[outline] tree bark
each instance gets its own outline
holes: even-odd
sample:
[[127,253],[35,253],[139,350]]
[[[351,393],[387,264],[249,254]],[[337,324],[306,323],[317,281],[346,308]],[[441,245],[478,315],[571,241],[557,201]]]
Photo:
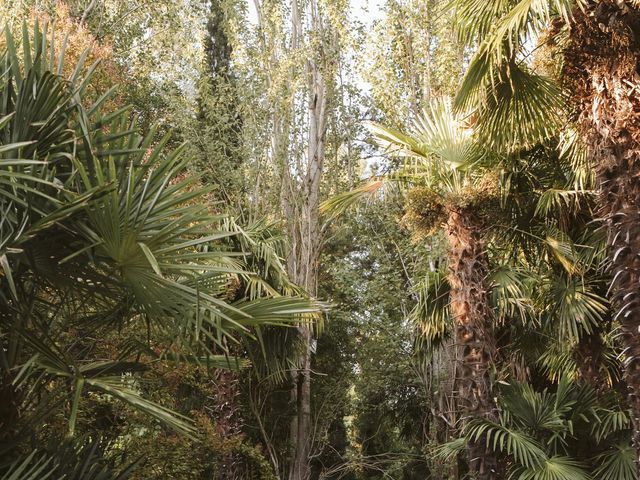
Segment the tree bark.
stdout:
[[[238,403],[239,389],[239,380],[236,372],[230,370],[220,369],[213,372],[215,388],[213,395],[214,402],[212,415],[215,421],[216,432],[222,440],[242,434],[242,420]],[[236,452],[230,452],[222,455],[220,461],[220,468],[216,471],[215,480],[239,480],[241,477],[241,460]]]
[[[320,199],[320,187],[324,168],[327,124],[327,79],[329,75],[327,54],[324,50],[326,39],[323,30],[324,26],[318,0],[310,0],[304,3],[299,0],[290,0],[291,29],[287,48],[284,42],[275,47],[269,45],[265,34],[259,38],[264,51],[271,49],[271,65],[275,65],[284,60],[289,61],[288,55],[309,55],[305,60],[307,121],[306,156],[295,151],[295,139],[291,141],[290,136],[296,135],[297,130],[292,128],[292,120],[296,118],[296,92],[288,92],[287,100],[281,108],[276,106],[272,115],[273,129],[271,139],[271,160],[280,179],[280,201],[290,243],[290,249],[287,259],[287,269],[290,279],[312,296],[317,296],[318,259],[322,244],[319,213]],[[311,361],[314,338],[312,328],[306,323],[298,326],[302,346],[292,378],[291,402],[296,410],[290,426],[291,455],[287,473],[290,480],[307,480],[310,475],[310,458],[313,446],[313,437],[311,415]],[[261,28],[266,29],[262,2],[254,0]],[[295,79],[299,75],[298,64],[292,61],[290,69],[291,78]],[[281,57],[274,53],[278,49],[284,49]],[[268,74],[269,87],[274,82]],[[290,88],[297,88],[293,81]]]
[[310,476],[310,459],[312,435],[311,430],[311,367],[310,363],[311,357],[311,345],[312,337],[310,327],[301,325],[300,329],[304,346],[300,360],[299,368],[295,374],[295,383],[296,415],[293,420],[292,427],[292,437],[294,452],[289,472],[289,480],[307,480]]
[[[297,241],[295,258],[290,259],[295,262],[293,281],[311,295],[317,296],[318,259],[321,247],[321,232],[319,220],[320,190],[325,158],[327,122],[327,88],[321,65],[324,60],[322,22],[316,0],[309,2],[311,27],[310,35],[314,36],[318,41],[314,43],[318,46],[306,63],[306,72],[308,80],[308,137],[306,169],[302,187],[301,215],[296,221],[296,230],[299,235]],[[307,480],[310,476],[310,459],[313,442],[311,414],[311,362],[313,335],[310,325],[305,324],[298,326],[303,344],[302,351],[295,376],[294,394],[296,405],[296,414],[291,427],[291,435],[293,454],[289,472],[289,480]],[[297,0],[293,0],[293,31],[302,36],[301,15],[298,9]]]
[[[460,356],[459,375],[457,379],[458,395],[464,415],[468,418],[484,418],[495,419],[496,415],[490,373],[490,369],[495,360],[496,352],[493,331],[492,313],[490,308],[486,279],[488,272],[488,259],[482,240],[480,227],[473,219],[473,214],[451,212],[448,217],[447,228],[450,294],[450,309],[455,325],[456,341],[461,352]],[[493,480],[498,478],[497,456],[486,447],[484,437],[475,441],[469,442],[468,449],[471,470],[477,480]]]
[[[454,338],[434,352],[431,364],[431,369],[433,377],[438,380],[437,391],[432,407],[432,413],[435,425],[435,439],[438,444],[444,444],[457,437],[459,433],[456,428],[457,422],[456,408],[457,400],[455,393],[458,361],[458,348]],[[432,469],[433,480],[458,479],[458,458],[451,460],[437,462]]]
[[565,61],[563,78],[576,110],[578,124],[593,157],[598,184],[601,215],[607,225],[610,266],[612,275],[610,297],[614,310],[614,318],[620,322],[625,350],[624,366],[634,429],[633,438],[640,477],[640,287],[640,108],[640,80],[639,76],[640,48],[640,11],[637,2],[618,0],[588,2],[583,11],[576,9],[574,22],[570,25],[570,41],[565,48]]
[[599,329],[589,334],[584,334],[579,340],[574,355],[580,379],[587,384],[593,387],[596,392],[602,393],[608,386],[605,379],[602,374],[601,369],[603,361],[602,355],[605,348]]

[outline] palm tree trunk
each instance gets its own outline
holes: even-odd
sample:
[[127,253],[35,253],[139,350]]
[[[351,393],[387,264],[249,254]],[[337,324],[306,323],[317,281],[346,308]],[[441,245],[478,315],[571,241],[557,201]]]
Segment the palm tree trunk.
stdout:
[[601,372],[601,368],[603,361],[602,355],[605,347],[599,329],[589,334],[583,335],[579,340],[574,353],[574,358],[577,366],[580,379],[587,384],[593,387],[596,392],[602,393],[608,386]]
[[[448,218],[447,228],[450,294],[450,310],[455,323],[456,341],[461,350],[458,383],[458,395],[465,415],[470,418],[495,418],[495,412],[490,375],[490,370],[495,358],[495,346],[492,317],[486,285],[486,279],[488,271],[488,260],[481,236],[481,230],[471,215],[451,211]],[[486,448],[484,437],[468,444],[468,452],[470,459],[470,467],[477,480],[492,480],[498,478],[496,455]]]
[[612,272],[611,297],[615,318],[620,320],[625,351],[625,373],[634,429],[633,436],[640,476],[640,290],[639,286],[640,274],[640,81],[639,74],[640,48],[640,10],[636,2],[619,0],[588,2],[584,12],[577,10],[575,21],[571,26],[571,40],[565,49],[565,64],[563,74],[567,89],[571,94],[578,116],[578,123],[594,158],[600,196],[601,213],[606,222],[609,233],[609,253]]

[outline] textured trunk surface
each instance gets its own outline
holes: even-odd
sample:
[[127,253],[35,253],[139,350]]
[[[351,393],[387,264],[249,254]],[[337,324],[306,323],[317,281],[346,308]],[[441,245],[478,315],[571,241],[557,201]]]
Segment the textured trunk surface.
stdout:
[[611,298],[615,317],[620,321],[625,349],[625,373],[633,419],[636,463],[640,465],[640,198],[640,99],[639,56],[640,14],[637,2],[619,0],[613,1],[588,2],[585,13],[576,10],[576,20],[571,26],[570,42],[566,48],[564,78],[575,105],[582,134],[592,151],[600,195],[601,212],[609,231],[609,250],[612,272]]
[[[320,63],[325,58],[321,41],[314,56],[307,59],[306,70],[308,81],[308,135],[306,172],[301,189],[300,215],[293,224],[295,229],[293,250],[294,254],[289,260],[293,262],[293,281],[313,296],[317,296],[318,260],[322,243],[319,219],[320,190],[325,158],[327,122],[327,87]],[[311,360],[313,336],[310,326],[302,324],[299,329],[303,342],[303,350],[298,362],[293,393],[296,406],[296,415],[291,426],[293,456],[289,471],[289,480],[309,480],[311,472],[310,460],[314,435],[311,418]],[[323,36],[323,25],[317,0],[312,0],[308,3],[311,34],[322,40]],[[293,0],[292,5],[293,29],[294,35],[302,36],[302,21],[297,0]]]
[[[326,87],[318,66],[310,65],[309,126],[308,163],[304,189],[304,202],[298,230],[301,236],[297,247],[296,269],[293,278],[294,282],[302,287],[312,296],[317,295],[318,258],[321,245],[319,218],[320,194],[320,184],[322,176],[325,153],[326,117]],[[294,442],[294,455],[290,470],[289,480],[307,480],[310,475],[310,457],[312,444],[311,417],[311,354],[313,338],[312,331],[308,325],[301,325],[299,329],[304,344],[295,383],[295,390],[297,413],[292,430]]]
[[[479,226],[475,224],[472,216],[454,212],[449,215],[447,226],[450,294],[450,307],[456,330],[456,341],[461,352],[457,383],[459,400],[465,416],[472,417],[496,418],[489,370],[495,358],[495,345],[493,331],[492,313],[490,309],[487,289],[485,285],[488,268],[488,261],[481,237]],[[490,480],[499,479],[496,455],[486,448],[484,438],[480,438],[477,442],[469,442],[468,449],[471,470],[477,480]]]
[[299,361],[299,369],[295,374],[294,396],[296,407],[296,416],[293,420],[291,428],[291,434],[294,451],[294,456],[290,467],[289,480],[307,480],[310,476],[311,427],[311,367],[310,363],[311,357],[311,332],[309,328],[304,326],[300,328],[304,343],[302,355]]
[[580,377],[584,382],[592,386],[596,392],[602,393],[608,386],[601,372],[601,367],[603,360],[602,355],[605,347],[600,332],[597,330],[591,334],[581,337],[576,349],[574,356]]
[[[216,370],[214,379],[216,390],[214,396],[214,406],[212,414],[215,421],[216,431],[222,440],[227,439],[241,434],[242,430],[242,420],[238,405],[239,387],[239,380],[236,372],[229,370]],[[232,452],[222,455],[220,468],[216,472],[215,480],[240,480],[242,476],[241,460],[238,454]]]
[[[431,364],[432,377],[441,379],[438,386],[438,391],[432,406],[432,414],[435,425],[435,437],[438,444],[444,444],[457,437],[459,433],[457,429],[457,412],[456,408],[457,400],[455,393],[458,361],[457,354],[458,350],[456,340],[451,340],[440,349],[434,352]],[[451,460],[435,460],[432,470],[433,480],[444,480],[455,479],[459,478],[458,467],[458,458]]]

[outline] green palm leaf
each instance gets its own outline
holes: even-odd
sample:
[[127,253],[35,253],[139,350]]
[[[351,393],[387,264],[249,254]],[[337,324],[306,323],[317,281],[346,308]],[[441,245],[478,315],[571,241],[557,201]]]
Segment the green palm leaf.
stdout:
[[596,458],[596,462],[600,465],[594,472],[594,478],[601,480],[632,480],[636,479],[635,451],[632,446],[627,443],[622,443],[613,446],[607,451],[602,453]]
[[26,457],[15,461],[1,478],[1,480],[45,480],[52,477],[55,472],[55,468],[51,469],[52,459],[42,455],[38,456],[36,451],[34,451]]
[[410,313],[409,318],[416,327],[418,333],[416,337],[416,347],[419,353],[429,355],[451,335],[453,325],[449,310],[449,285],[444,274],[440,272],[429,272],[414,288],[417,299],[416,304]]
[[500,451],[512,455],[515,461],[527,468],[534,468],[544,464],[547,460],[547,456],[541,445],[533,438],[521,431],[515,430],[485,419],[475,419],[470,422],[466,428],[466,433],[467,437],[475,441],[485,438],[487,446],[494,451]]
[[554,456],[544,461],[540,466],[533,468],[524,470],[517,473],[512,477],[520,480],[589,480],[593,478],[587,471],[583,464],[567,457],[559,456]]
[[456,109],[464,111],[474,110],[477,114],[476,129],[481,137],[491,147],[500,150],[513,150],[543,142],[554,136],[563,124],[564,97],[561,91],[551,80],[529,71],[525,58],[521,58],[524,44],[537,37],[553,17],[560,17],[566,22],[570,21],[575,2],[571,0],[521,0],[515,3],[502,1],[479,2],[475,0],[459,0],[457,3],[464,37],[469,43],[478,38],[481,44],[471,61],[455,100]]

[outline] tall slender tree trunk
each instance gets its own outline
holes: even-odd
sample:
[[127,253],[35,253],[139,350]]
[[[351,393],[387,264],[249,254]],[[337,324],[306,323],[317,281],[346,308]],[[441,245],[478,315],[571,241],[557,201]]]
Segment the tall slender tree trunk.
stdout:
[[[488,260],[481,236],[481,228],[474,220],[473,214],[451,212],[448,219],[447,228],[450,294],[450,309],[455,325],[456,339],[460,352],[459,376],[457,380],[458,390],[458,397],[465,415],[469,418],[495,418],[495,409],[490,372],[496,354],[493,330],[492,313],[490,308],[486,279],[488,272]],[[496,455],[486,448],[484,437],[468,444],[470,467],[477,480],[493,480],[498,478]]]
[[[306,71],[308,82],[308,136],[306,170],[302,185],[301,214],[296,226],[299,236],[295,261],[296,266],[293,280],[311,295],[317,296],[318,259],[321,247],[321,233],[319,217],[320,199],[320,190],[325,158],[327,122],[327,92],[326,81],[321,67],[324,60],[323,41],[323,27],[317,0],[310,0],[309,5],[309,16],[311,24],[310,34],[316,41],[311,42],[317,46],[306,63]],[[299,326],[303,347],[295,379],[294,392],[296,403],[296,415],[292,422],[291,431],[293,454],[289,472],[289,480],[308,480],[310,476],[310,460],[313,438],[311,415],[311,359],[313,339],[313,333],[309,325],[305,324]],[[302,36],[301,17],[297,0],[293,0],[293,31]]]
[[300,331],[304,344],[297,372],[295,374],[295,386],[296,414],[292,423],[292,445],[294,450],[289,472],[289,480],[307,480],[310,475],[310,459],[312,435],[311,430],[311,352],[312,332],[308,326],[300,326]]
[[565,61],[563,78],[576,108],[578,123],[584,138],[592,153],[599,187],[601,212],[609,231],[608,244],[612,277],[611,296],[615,318],[621,322],[625,359],[624,366],[634,429],[633,438],[640,477],[640,186],[640,4],[636,1],[606,0],[588,2],[583,11],[576,9],[574,22],[570,26],[570,42],[565,48]]
[[[268,19],[263,15],[264,2],[254,0],[260,25],[263,30],[260,40],[264,52],[271,50],[271,65],[275,65],[284,60],[289,62],[293,55],[308,55],[304,63],[304,73],[306,77],[307,137],[307,154],[300,155],[295,150],[297,129],[292,128],[292,119],[296,118],[297,83],[292,81],[285,106],[274,108],[271,142],[271,159],[280,177],[280,200],[291,248],[287,258],[287,268],[290,279],[312,296],[317,296],[318,259],[322,245],[319,214],[321,181],[324,169],[327,125],[327,78],[332,78],[332,70],[327,68],[329,53],[325,51],[325,19],[319,10],[321,3],[317,0],[289,0],[291,21],[290,35],[287,48],[285,42],[270,44],[266,32]],[[307,323],[298,326],[302,345],[293,376],[291,398],[295,411],[290,427],[291,456],[287,475],[290,480],[307,480],[310,475],[310,457],[312,453],[313,437],[311,414],[311,360],[314,340],[312,328]],[[298,78],[300,64],[290,61],[291,80]],[[269,72],[266,78],[270,87],[274,84]],[[264,65],[268,72],[270,65]],[[276,54],[282,49],[283,54]]]

